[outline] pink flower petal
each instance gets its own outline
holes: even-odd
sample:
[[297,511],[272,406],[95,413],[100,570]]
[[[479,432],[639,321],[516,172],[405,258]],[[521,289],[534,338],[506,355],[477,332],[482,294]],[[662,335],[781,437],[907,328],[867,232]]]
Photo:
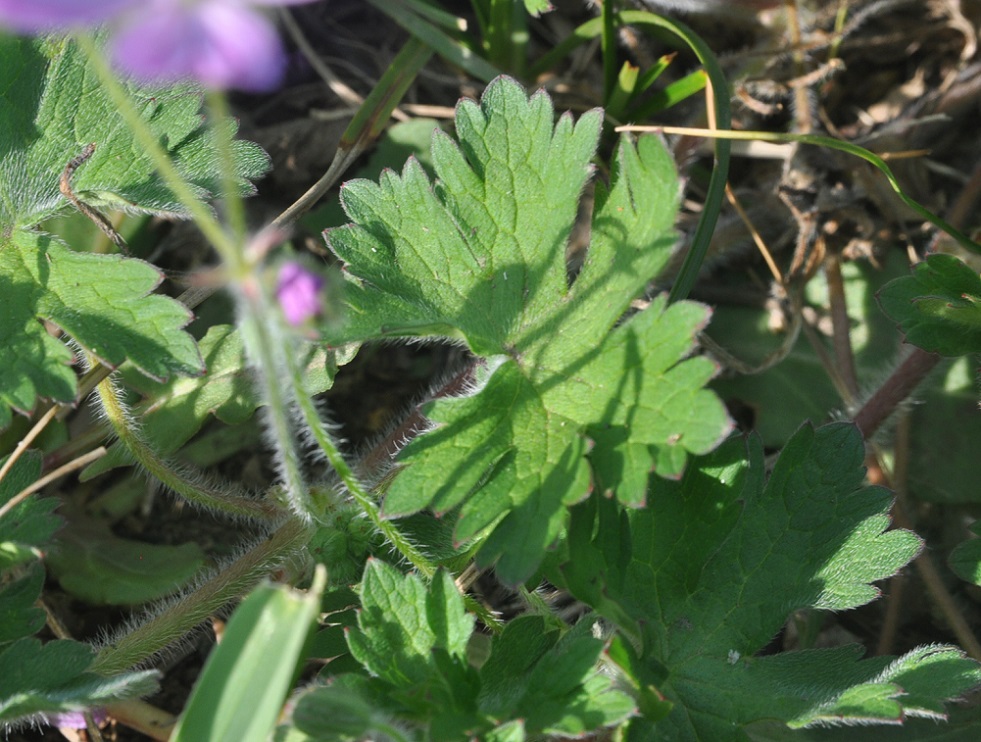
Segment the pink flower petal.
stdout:
[[206,0],[189,5],[171,0],[154,0],[146,11],[130,16],[113,38],[113,56],[118,67],[138,78],[164,82],[185,79],[194,79],[211,88],[235,88],[259,92],[273,89],[279,84],[285,71],[286,61],[276,30],[266,18],[238,0]]
[[279,271],[276,295],[288,324],[299,325],[320,313],[322,309],[321,292],[325,284],[324,279],[296,262],[283,263]]
[[210,43],[207,52],[200,56],[196,69],[196,76],[203,84],[219,87],[233,87],[245,90],[264,91],[275,89],[282,79],[286,68],[286,58],[276,29],[263,14],[228,2],[210,2],[200,6],[199,15],[202,25],[207,31]]

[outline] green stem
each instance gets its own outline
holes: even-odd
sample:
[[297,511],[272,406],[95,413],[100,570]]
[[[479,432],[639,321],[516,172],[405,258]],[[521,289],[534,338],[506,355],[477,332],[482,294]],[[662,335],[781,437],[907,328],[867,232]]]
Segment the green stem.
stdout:
[[168,152],[161,144],[159,139],[109,66],[97,43],[91,35],[80,33],[76,35],[77,42],[89,60],[118,111],[140,145],[152,161],[162,179],[178,200],[187,210],[205,236],[219,253],[230,270],[237,274],[243,263],[241,252],[206,205],[199,200],[175,166]]
[[[352,497],[368,518],[396,551],[429,581],[435,575],[437,568],[392,522],[383,518],[370,492],[362,485],[354,471],[340,452],[324,425],[313,401],[304,391],[301,368],[296,359],[298,355],[287,340],[281,349],[284,353],[289,371],[289,381],[304,422],[316,442]],[[469,595],[463,594],[464,600],[469,610],[475,613],[485,626],[496,634],[502,630],[502,624],[492,613]]]
[[243,200],[238,189],[234,156],[234,133],[235,127],[229,111],[227,98],[222,91],[209,91],[207,95],[208,108],[210,112],[210,124],[216,136],[216,146],[220,159],[222,183],[222,203],[224,211],[224,220],[230,229],[235,245],[244,245],[247,229]]
[[89,670],[102,675],[111,675],[148,661],[156,654],[181,639],[228,603],[244,594],[273,569],[287,561],[309,543],[310,529],[299,520],[291,519],[276,530],[270,537],[251,548],[189,595],[173,601],[159,613],[117,641],[101,648]]
[[263,410],[268,426],[267,432],[275,452],[280,477],[284,483],[291,508],[296,516],[308,522],[312,520],[318,521],[326,514],[326,504],[315,502],[303,472],[296,435],[296,426],[290,415],[292,404],[295,400],[295,390],[282,382],[288,367],[272,338],[271,325],[280,310],[271,302],[261,281],[254,280],[238,288],[239,324],[248,357],[257,377],[256,381],[261,397],[265,404]]
[[205,509],[264,522],[268,522],[276,513],[269,503],[251,498],[239,487],[230,483],[216,483],[201,475],[188,472],[163,460],[143,437],[137,425],[119,398],[118,392],[110,376],[97,385],[97,392],[105,415],[119,439],[141,466],[164,485],[192,503]]

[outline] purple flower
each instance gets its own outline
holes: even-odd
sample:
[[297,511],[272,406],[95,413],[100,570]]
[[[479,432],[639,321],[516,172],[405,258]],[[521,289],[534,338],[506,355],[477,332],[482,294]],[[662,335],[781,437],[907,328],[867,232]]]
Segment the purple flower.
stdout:
[[0,24],[20,33],[35,33],[67,29],[73,26],[100,24],[123,10],[138,4],[135,0],[21,0],[0,0]]
[[122,71],[140,79],[161,82],[194,79],[211,88],[235,88],[258,92],[275,89],[285,73],[286,60],[276,29],[265,15],[251,7],[307,3],[312,0],[0,0],[0,23],[19,31],[34,32],[62,29],[111,20],[113,31],[110,46],[115,65]]
[[296,262],[291,261],[283,264],[279,271],[276,295],[288,323],[297,326],[320,313],[322,308],[321,292],[325,284],[324,279]]

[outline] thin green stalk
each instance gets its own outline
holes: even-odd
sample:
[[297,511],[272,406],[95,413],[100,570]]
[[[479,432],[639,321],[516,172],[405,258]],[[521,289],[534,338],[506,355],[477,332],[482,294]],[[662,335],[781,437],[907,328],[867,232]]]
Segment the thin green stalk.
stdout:
[[235,177],[236,169],[234,159],[234,132],[226,95],[221,91],[209,91],[207,95],[208,108],[210,112],[210,123],[216,138],[216,146],[220,159],[222,183],[222,202],[224,214],[224,222],[228,225],[235,244],[240,245],[245,243],[247,225],[242,197],[239,193]]
[[940,229],[957,241],[960,246],[973,253],[981,254],[981,246],[945,220],[930,211],[904,192],[895,175],[881,157],[872,152],[852,143],[822,135],[814,134],[755,131],[710,130],[684,127],[658,127],[625,126],[618,127],[618,131],[645,131],[654,130],[666,133],[730,140],[761,141],[780,143],[798,143],[834,149],[857,157],[871,164],[883,173],[892,188],[904,203],[912,209],[920,216]]
[[[359,481],[355,473],[338,449],[325,427],[313,401],[303,390],[301,367],[296,362],[297,355],[289,344],[282,348],[289,368],[289,378],[297,404],[307,428],[352,497],[375,527],[379,530],[393,548],[429,581],[435,575],[437,568],[392,522],[383,518],[372,496]],[[475,613],[485,626],[496,633],[503,629],[500,621],[481,604],[465,593],[464,600],[469,610]]]
[[528,35],[527,24],[527,14],[522,3],[511,0],[490,0],[489,19],[490,19],[484,40],[484,49],[492,63],[520,77],[523,75],[526,59],[526,51]]
[[151,159],[159,174],[181,204],[185,207],[205,236],[219,253],[230,270],[237,274],[243,263],[241,252],[206,205],[200,201],[174,165],[168,153],[110,67],[94,38],[90,34],[78,33],[75,38],[80,47],[86,55],[115,106],[138,142]]
[[159,613],[120,638],[100,649],[89,670],[102,675],[112,675],[146,662],[159,652],[179,641],[195,628],[231,601],[242,596],[273,569],[289,560],[308,543],[312,531],[298,519],[290,519],[267,538],[249,549],[229,565],[219,571],[193,592],[172,601]]
[[608,105],[617,89],[618,71],[617,58],[616,7],[615,9],[616,0],[603,0],[601,8],[601,50],[603,66],[604,94],[604,101]]
[[362,104],[343,134],[334,158],[327,172],[296,201],[271,223],[271,227],[284,228],[290,226],[318,201],[357,157],[361,155],[385,128],[392,112],[418,73],[432,55],[432,50],[424,42],[412,37],[405,44],[377,84]]
[[120,399],[118,390],[110,376],[98,384],[97,391],[104,414],[118,437],[140,465],[164,485],[190,502],[203,508],[233,516],[267,522],[276,514],[271,504],[248,496],[240,487],[231,483],[216,483],[196,473],[191,473],[163,460],[144,438],[137,424]]
[[260,281],[256,280],[239,292],[238,301],[240,316],[239,323],[248,356],[256,373],[257,387],[264,402],[263,412],[267,423],[267,433],[274,450],[280,477],[285,487],[290,506],[296,516],[308,522],[320,520],[326,513],[328,503],[316,502],[312,491],[304,475],[298,445],[296,425],[291,416],[295,392],[282,378],[288,368],[272,336],[269,319],[280,311],[269,299]]
[[383,12],[412,35],[425,43],[451,63],[460,67],[475,78],[488,82],[501,74],[501,70],[449,35],[411,10],[403,2],[388,0],[368,0],[374,7]]

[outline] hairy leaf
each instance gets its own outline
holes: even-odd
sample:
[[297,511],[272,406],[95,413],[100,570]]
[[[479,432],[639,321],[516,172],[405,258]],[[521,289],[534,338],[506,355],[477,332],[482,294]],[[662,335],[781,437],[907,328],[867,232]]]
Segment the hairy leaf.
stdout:
[[403,515],[429,507],[440,513],[460,508],[456,539],[463,541],[498,523],[479,555],[513,583],[529,576],[560,531],[567,506],[586,496],[592,477],[586,458],[589,437],[597,442],[591,454],[600,484],[626,503],[642,504],[649,470],[671,478],[681,475],[688,452],[706,453],[724,437],[731,425],[719,400],[702,388],[716,368],[706,358],[690,358],[695,334],[708,321],[708,309],[687,302],[667,308],[663,299],[621,323],[632,301],[667,262],[676,237],[672,230],[680,189],[670,156],[656,137],[620,142],[608,188],[597,183],[590,245],[581,268],[570,284],[566,252],[602,124],[598,110],[586,114],[576,123],[566,114],[555,123],[550,98],[542,91],[529,98],[514,81],[501,77],[488,87],[479,103],[462,101],[456,111],[457,144],[438,131],[433,138],[434,185],[412,159],[401,174],[384,172],[378,184],[357,180],[344,185],[341,201],[354,224],[326,232],[329,246],[347,264],[349,320],[332,342],[396,336],[442,336],[463,340],[483,361],[473,395],[436,402],[425,410],[436,428],[410,442],[399,459],[406,468],[391,484],[384,506],[387,515]]
[[[30,227],[71,206],[59,191],[60,177],[68,164],[90,143],[97,145],[91,159],[79,165],[71,180],[72,190],[88,204],[139,212],[183,215],[184,209],[156,174],[148,154],[139,146],[110,98],[74,43],[66,39],[34,40],[4,35],[0,40],[0,222],[6,229]],[[221,168],[213,130],[206,125],[200,113],[201,90],[191,85],[154,87],[129,84],[129,91],[180,171],[203,200],[213,197],[221,187]],[[244,195],[254,191],[247,179],[260,176],[268,166],[268,159],[258,146],[245,142],[234,143],[238,187]],[[235,126],[233,121],[225,121],[222,126]]]
[[490,655],[479,671],[470,665],[467,649],[474,623],[448,574],[440,572],[427,588],[417,575],[403,575],[390,566],[373,559],[367,567],[361,589],[362,606],[356,627],[349,630],[346,638],[352,654],[372,676],[342,675],[333,679],[328,687],[313,689],[299,700],[293,722],[297,729],[319,739],[344,739],[347,735],[374,738],[402,720],[426,726],[428,739],[498,738],[523,740],[528,735],[551,733],[575,736],[623,721],[634,709],[631,699],[596,671],[596,662],[605,643],[592,635],[592,621],[583,621],[563,635],[557,630],[547,630],[541,617],[522,617],[508,624],[503,633],[494,639]]
[[981,680],[977,665],[951,647],[924,647],[899,659],[881,658],[862,660],[857,646],[756,657],[793,611],[805,608],[836,610],[859,606],[877,597],[872,582],[892,575],[917,554],[921,544],[913,533],[887,529],[891,497],[885,489],[864,486],[864,443],[855,427],[836,423],[816,430],[807,424],[791,438],[767,479],[759,441],[734,439],[696,463],[678,483],[653,479],[651,505],[645,510],[622,511],[611,501],[595,498],[575,511],[570,532],[570,560],[563,571],[572,592],[618,624],[641,647],[635,660],[621,662],[639,684],[670,705],[652,703],[647,720],[638,723],[639,738],[744,739],[743,726],[774,717],[793,727],[816,724],[899,721],[903,715],[941,715],[943,702],[969,690]]
[[75,375],[67,365],[73,356],[69,349],[47,331],[41,321],[52,323],[100,360],[113,367],[128,359],[145,374],[160,379],[175,373],[196,374],[201,372],[201,360],[193,339],[181,329],[191,319],[188,310],[169,297],[148,295],[163,278],[150,264],[135,259],[72,252],[62,243],[48,236],[18,229],[7,242],[0,242],[0,294],[6,298],[0,308],[0,342],[6,350],[5,361],[8,365],[0,380],[0,424],[4,424],[8,406],[23,412],[31,411],[38,396],[71,403],[75,396]]
[[[32,231],[40,221],[73,207],[62,190],[67,183],[78,199],[92,207],[183,215],[184,209],[157,175],[148,154],[140,147],[76,46],[66,39],[33,40],[5,35],[0,38],[0,294],[0,345],[5,349],[4,372],[0,377],[0,429],[10,423],[11,409],[27,413],[40,397],[70,403],[77,392],[71,352],[41,322],[48,322],[105,363],[115,366],[129,359],[141,372],[158,379],[201,372],[201,362],[192,339],[182,330],[190,314],[170,298],[146,295],[160,282],[160,274],[146,263],[114,257],[74,253],[58,240]],[[196,194],[205,200],[217,193],[222,181],[215,129],[206,125],[200,113],[201,91],[191,86],[155,88],[128,85],[144,117]],[[237,187],[243,194],[253,190],[248,180],[264,173],[268,160],[256,144],[237,142],[233,144]],[[234,121],[219,121],[217,129],[234,127]],[[78,157],[95,145],[87,160]]]

